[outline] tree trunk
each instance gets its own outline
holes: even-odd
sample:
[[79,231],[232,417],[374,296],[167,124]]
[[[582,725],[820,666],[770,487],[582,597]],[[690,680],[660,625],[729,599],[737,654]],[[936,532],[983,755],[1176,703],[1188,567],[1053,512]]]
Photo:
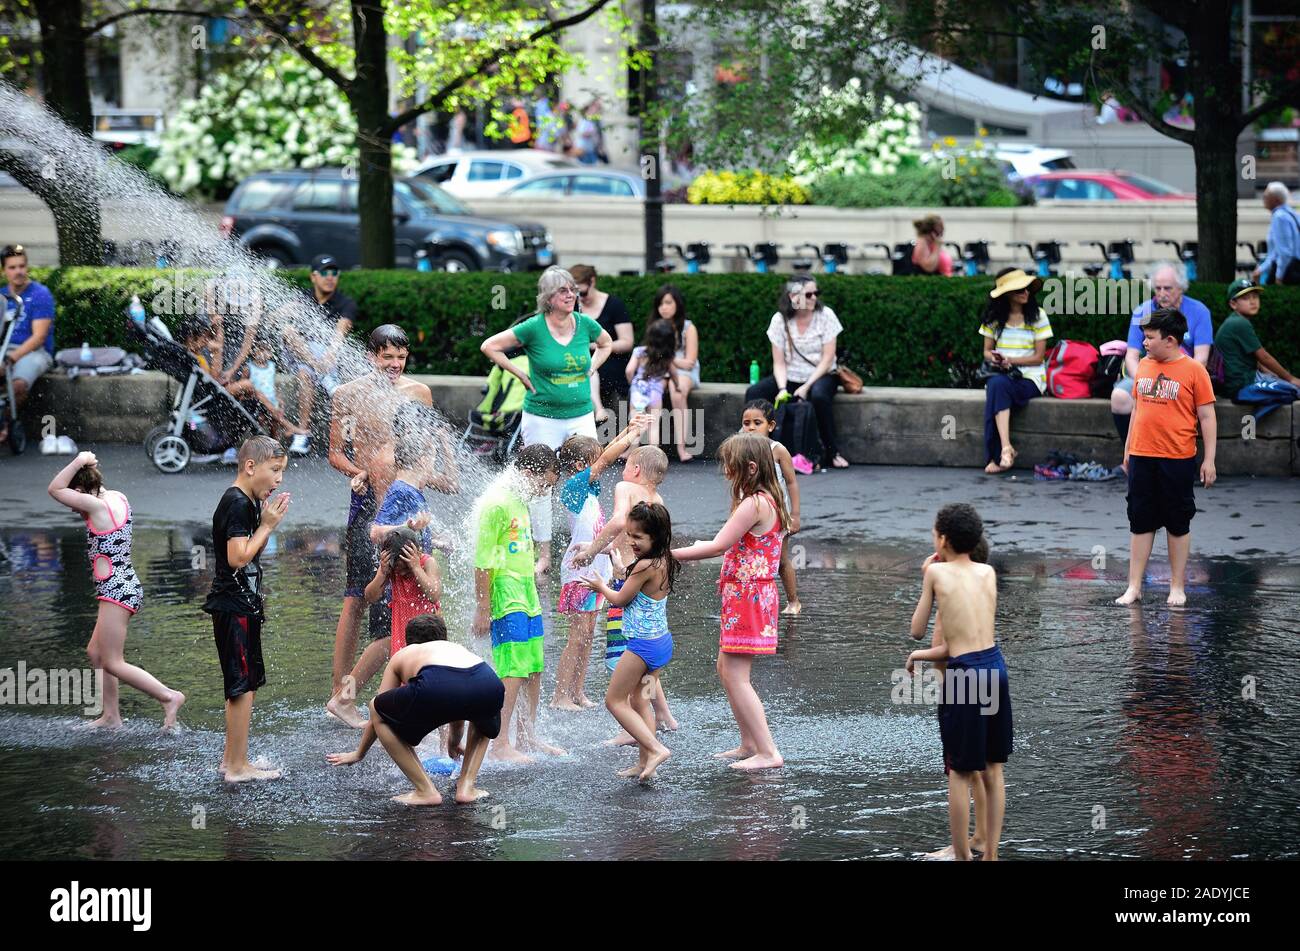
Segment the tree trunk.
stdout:
[[[646,187],[644,214],[645,273],[654,273],[664,254],[662,183],[664,170],[661,166],[660,134],[655,106],[658,98],[656,0],[642,0],[641,46],[651,51],[651,65],[640,72],[640,129],[640,163]],[[647,155],[652,163],[648,169],[645,163]]]
[[1197,267],[1198,279],[1223,282],[1231,281],[1235,273],[1237,222],[1237,180],[1241,171],[1237,163],[1237,138],[1243,126],[1241,119],[1241,64],[1233,45],[1237,38],[1232,18],[1233,3],[1204,5],[1187,37],[1191,54],[1188,73],[1195,106],[1194,148],[1196,169],[1198,256]]
[[387,41],[383,20],[383,4],[378,0],[352,0],[352,19],[356,54],[355,78],[346,92],[357,120],[358,168],[358,207],[360,219],[360,259],[362,267],[390,269],[395,266],[395,239],[391,161],[392,156],[388,109]]
[[[89,137],[92,132],[93,119],[87,73],[85,38],[82,29],[82,0],[34,0],[41,33],[42,75],[45,104],[70,126]],[[54,217],[61,266],[102,264],[103,251],[98,193],[93,183],[62,180],[72,170],[59,168],[58,155],[44,155],[39,158],[36,176],[15,177],[46,203]],[[33,144],[39,151],[40,142]]]

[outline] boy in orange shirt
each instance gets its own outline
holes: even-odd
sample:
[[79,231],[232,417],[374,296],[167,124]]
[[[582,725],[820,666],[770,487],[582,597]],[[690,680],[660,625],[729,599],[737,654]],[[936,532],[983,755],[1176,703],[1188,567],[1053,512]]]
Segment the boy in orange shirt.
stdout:
[[1205,455],[1198,474],[1206,489],[1215,483],[1216,423],[1212,385],[1205,367],[1182,352],[1180,343],[1187,329],[1186,318],[1177,310],[1159,309],[1141,321],[1147,355],[1139,364],[1133,390],[1135,405],[1124,455],[1124,467],[1128,475],[1128,514],[1132,536],[1128,589],[1115,603],[1130,604],[1141,598],[1144,575],[1158,529],[1166,528],[1171,574],[1168,605],[1185,605],[1185,569],[1190,549],[1190,522],[1195,513],[1194,485],[1197,477],[1196,454],[1196,428],[1199,420]]

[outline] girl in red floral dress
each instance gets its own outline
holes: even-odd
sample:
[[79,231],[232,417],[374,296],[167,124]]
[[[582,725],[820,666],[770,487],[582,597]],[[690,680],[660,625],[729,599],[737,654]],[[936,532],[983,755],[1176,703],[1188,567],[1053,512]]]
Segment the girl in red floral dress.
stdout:
[[671,552],[681,562],[712,557],[725,553],[719,585],[722,603],[720,648],[717,660],[718,672],[741,734],[740,746],[717,755],[734,760],[731,768],[747,770],[779,767],[784,764],[768,727],[763,705],[749,680],[754,656],[776,653],[779,608],[776,580],[778,576],[783,537],[791,522],[778,482],[772,453],[767,438],[752,434],[738,434],[727,439],[718,450],[724,474],[731,484],[732,505],[730,517],[714,539]]

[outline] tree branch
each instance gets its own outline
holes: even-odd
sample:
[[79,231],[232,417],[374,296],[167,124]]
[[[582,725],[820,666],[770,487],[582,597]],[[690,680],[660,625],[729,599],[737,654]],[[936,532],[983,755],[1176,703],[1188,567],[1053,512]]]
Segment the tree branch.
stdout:
[[[98,22],[87,26],[83,28],[83,35],[88,37],[119,21],[136,16],[152,14],[183,16],[198,18],[206,18],[210,16],[228,16],[220,11],[140,7],[116,13],[106,17]],[[238,19],[239,17],[231,15],[230,19]]]
[[337,68],[323,59],[307,44],[302,40],[289,35],[286,28],[288,21],[280,22],[250,2],[248,6],[249,14],[256,23],[264,28],[275,39],[279,39],[295,53],[319,71],[327,79],[334,84],[350,99],[352,94],[354,80],[347,77]]
[[1242,115],[1240,129],[1244,128],[1268,113],[1287,105],[1297,105],[1296,99],[1300,97],[1300,79],[1284,85],[1273,91],[1272,95],[1263,102],[1251,108]]
[[454,92],[506,55],[527,47],[538,40],[583,22],[608,4],[611,0],[595,0],[588,8],[566,18],[554,20],[518,41],[504,45],[446,84],[420,104],[410,108],[390,119],[383,131],[389,135],[419,116],[437,107]]

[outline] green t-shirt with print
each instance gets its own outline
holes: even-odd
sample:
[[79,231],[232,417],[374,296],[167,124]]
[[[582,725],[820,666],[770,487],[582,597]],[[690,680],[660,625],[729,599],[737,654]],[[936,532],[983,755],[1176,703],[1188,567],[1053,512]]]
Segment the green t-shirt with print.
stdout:
[[1254,383],[1257,369],[1257,362],[1254,354],[1262,345],[1250,321],[1239,314],[1231,313],[1215,333],[1214,344],[1222,356],[1224,364],[1224,392],[1229,398],[1233,397],[1244,387]]
[[574,313],[575,333],[567,345],[561,345],[556,341],[543,315],[537,314],[515,326],[512,331],[525,348],[529,359],[529,375],[536,392],[526,393],[523,406],[524,412],[555,419],[571,419],[594,411],[590,391],[591,346],[604,331],[597,321],[586,315]]
[[474,568],[491,571],[490,586],[491,618],[496,620],[510,613],[523,612],[530,617],[541,615],[541,610],[534,575],[534,549],[528,505],[522,497],[504,479],[490,488],[477,502],[475,516],[477,528]]

